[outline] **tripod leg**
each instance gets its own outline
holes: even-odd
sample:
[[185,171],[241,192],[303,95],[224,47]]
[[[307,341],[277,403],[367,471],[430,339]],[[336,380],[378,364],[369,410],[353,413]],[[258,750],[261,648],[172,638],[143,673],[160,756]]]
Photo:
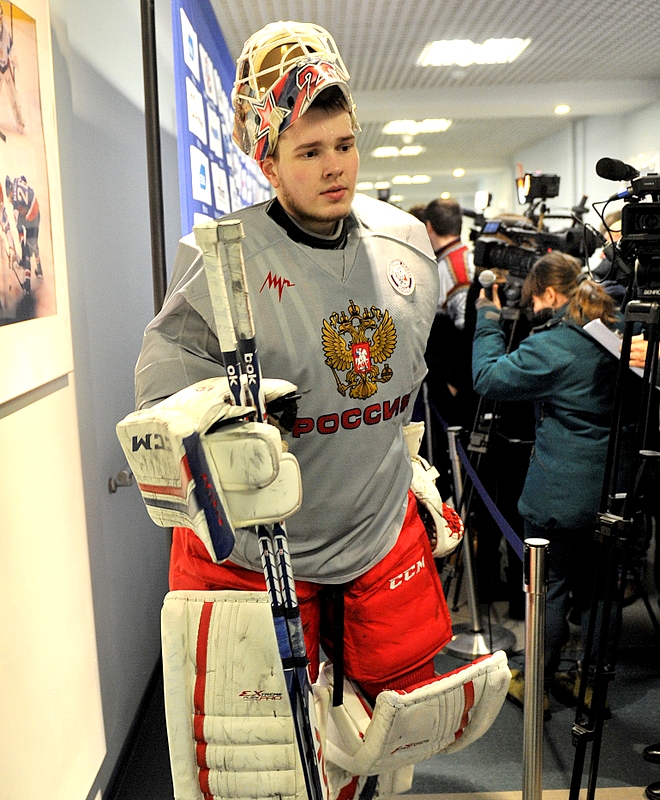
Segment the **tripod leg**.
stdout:
[[660,638],[660,623],[651,605],[648,593],[637,570],[632,569],[628,571],[633,577],[637,585],[639,594],[644,604],[649,616],[649,618],[656,634]]
[[[578,800],[580,792],[588,744],[593,743],[591,756],[588,800],[593,800],[606,706],[607,687],[614,675],[609,665],[611,653],[608,644],[614,592],[618,575],[617,534],[621,520],[613,515],[601,514],[600,526],[595,535],[595,578],[583,660],[575,721],[572,732],[575,754],[569,800]],[[590,682],[592,686],[592,700],[587,714],[585,704],[587,687]],[[615,625],[614,642],[619,638]],[[595,665],[592,671],[592,661]]]

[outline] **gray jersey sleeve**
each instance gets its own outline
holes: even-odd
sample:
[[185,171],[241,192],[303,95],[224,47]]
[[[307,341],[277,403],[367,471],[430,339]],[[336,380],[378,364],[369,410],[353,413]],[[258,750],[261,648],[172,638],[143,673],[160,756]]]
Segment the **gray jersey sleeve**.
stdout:
[[142,346],[135,373],[136,405],[138,409],[147,407],[198,381],[224,374],[218,343],[211,320],[212,314],[200,251],[195,245],[193,236],[189,235],[180,241],[169,286],[161,311],[146,328]]

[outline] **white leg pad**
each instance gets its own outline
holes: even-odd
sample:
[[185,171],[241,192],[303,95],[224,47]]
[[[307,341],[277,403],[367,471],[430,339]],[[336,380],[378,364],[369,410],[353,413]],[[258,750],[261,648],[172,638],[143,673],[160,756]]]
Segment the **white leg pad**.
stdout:
[[[345,681],[343,705],[335,708],[330,706],[327,721],[325,752],[326,761],[334,763],[352,775],[373,775],[393,771],[419,762],[440,752],[456,752],[484,734],[494,721],[505,699],[510,680],[510,674],[505,653],[498,651],[411,691],[393,690],[381,692],[377,697],[373,713],[351,681]],[[331,695],[333,682],[332,666],[326,663],[322,667],[318,682],[318,693],[323,686]]]
[[[326,761],[326,768],[330,790],[330,800],[358,800],[369,776],[354,776],[329,761]],[[414,764],[391,772],[383,772],[379,773],[373,800],[378,800],[391,797],[398,794],[403,794],[411,789],[414,776]]]
[[175,796],[176,800],[209,800],[213,798],[239,800],[304,800],[307,795],[297,747],[291,708],[274,631],[269,600],[266,592],[235,592],[175,591],[166,595],[162,612],[162,634],[166,717]]

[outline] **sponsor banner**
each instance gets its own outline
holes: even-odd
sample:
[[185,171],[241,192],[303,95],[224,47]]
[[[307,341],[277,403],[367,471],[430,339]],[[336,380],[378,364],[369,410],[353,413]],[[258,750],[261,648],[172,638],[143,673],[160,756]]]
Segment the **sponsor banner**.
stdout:
[[190,233],[195,223],[215,219],[234,210],[271,198],[271,188],[255,162],[243,154],[232,141],[233,113],[230,100],[234,77],[235,64],[229,53],[209,0],[172,0],[175,87],[182,235]]

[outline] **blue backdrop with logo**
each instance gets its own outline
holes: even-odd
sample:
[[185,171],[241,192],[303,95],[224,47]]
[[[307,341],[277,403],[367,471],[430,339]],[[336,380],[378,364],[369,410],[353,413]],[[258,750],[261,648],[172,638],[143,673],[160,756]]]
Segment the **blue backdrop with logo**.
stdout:
[[172,4],[180,198],[183,235],[191,232],[194,224],[216,218],[244,206],[267,199],[271,196],[270,186],[253,160],[244,155],[232,141],[233,113],[230,100],[235,70],[235,63],[228,50],[210,3],[205,0],[175,0]]

